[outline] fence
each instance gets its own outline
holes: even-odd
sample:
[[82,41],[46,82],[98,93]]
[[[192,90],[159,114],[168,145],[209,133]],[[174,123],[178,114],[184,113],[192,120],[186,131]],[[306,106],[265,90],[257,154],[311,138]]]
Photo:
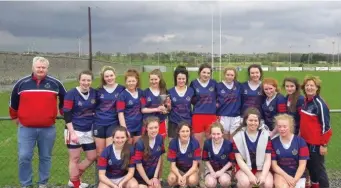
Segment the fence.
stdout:
[[[7,117],[2,117],[0,120],[0,128],[1,126],[0,136],[0,187],[12,187],[19,186],[18,174],[17,145],[17,129],[15,124]],[[53,151],[51,175],[49,182],[54,187],[65,186],[68,181],[68,154],[67,149],[64,144],[63,132],[64,128],[64,120],[58,119],[56,123],[57,133],[57,137]],[[326,163],[331,183],[331,187],[340,187],[341,183],[340,174],[341,176],[341,160],[340,156],[341,146],[341,140],[339,135],[341,134],[341,123],[340,114],[341,110],[331,110],[331,122],[333,130],[333,135],[332,140],[328,149],[328,154],[326,158]],[[83,176],[82,181],[88,183],[93,184],[95,180],[95,169],[93,164]],[[38,161],[37,148],[35,151],[33,162],[34,182],[37,182],[38,176]],[[165,178],[168,174],[165,167],[164,170],[163,177]],[[170,165],[166,161],[163,165]]]

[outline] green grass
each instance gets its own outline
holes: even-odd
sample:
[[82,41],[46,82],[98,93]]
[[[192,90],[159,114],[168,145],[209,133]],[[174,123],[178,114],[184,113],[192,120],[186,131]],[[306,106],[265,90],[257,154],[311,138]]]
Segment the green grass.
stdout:
[[[18,185],[17,158],[17,142],[16,127],[10,120],[0,120],[1,129],[0,134],[0,187],[7,185]],[[285,76],[293,76],[302,81],[305,75],[310,74],[318,75],[322,80],[322,90],[321,95],[327,102],[331,109],[341,109],[341,102],[339,98],[341,95],[341,87],[339,87],[339,83],[341,83],[341,74],[334,72],[265,72],[263,77],[272,77],[277,79],[281,83]],[[49,182],[55,185],[65,185],[68,180],[68,171],[67,167],[68,163],[68,153],[63,141],[63,133],[64,125],[62,120],[57,120],[57,138],[53,153],[51,177]],[[341,162],[338,151],[341,149],[341,141],[338,137],[341,133],[341,123],[340,114],[335,113],[331,115],[331,121],[333,129],[333,133],[332,141],[328,149],[327,163],[327,167],[330,172],[330,176],[336,176],[340,174],[341,170]],[[0,116],[8,116],[8,110],[9,92],[0,93]],[[94,179],[94,168],[90,168],[84,176],[84,181],[93,183]],[[169,88],[172,87],[173,83],[172,72],[168,72],[163,74]],[[37,152],[35,152],[33,165],[34,173],[34,179],[37,180],[38,159]],[[141,76],[141,87],[144,88],[148,87],[148,74],[144,72]],[[163,177],[165,178],[169,171],[169,162],[164,162]],[[246,81],[246,72],[239,72],[239,81]],[[78,82],[65,83],[65,88],[69,89],[76,86]],[[190,76],[190,80],[197,78],[197,72],[191,72]],[[93,87],[98,87],[99,81],[97,78],[93,83]],[[123,82],[123,77],[121,76],[116,79],[121,85]],[[215,73],[214,77],[219,81],[219,73]]]

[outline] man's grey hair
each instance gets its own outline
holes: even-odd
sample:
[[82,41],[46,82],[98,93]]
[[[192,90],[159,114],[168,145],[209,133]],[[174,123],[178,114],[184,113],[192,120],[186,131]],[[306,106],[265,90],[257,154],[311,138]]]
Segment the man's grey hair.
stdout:
[[35,63],[40,62],[44,63],[48,66],[46,67],[49,67],[49,62],[46,58],[38,56],[37,56],[33,58],[32,66],[34,66]]

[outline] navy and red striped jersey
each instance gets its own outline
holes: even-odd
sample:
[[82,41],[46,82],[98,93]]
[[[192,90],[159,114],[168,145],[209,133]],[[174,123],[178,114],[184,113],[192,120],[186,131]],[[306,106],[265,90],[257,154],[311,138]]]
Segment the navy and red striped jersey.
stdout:
[[187,172],[192,166],[194,160],[198,161],[201,160],[201,150],[199,144],[199,142],[193,137],[191,137],[189,141],[187,149],[186,149],[185,153],[181,153],[180,147],[179,138],[172,139],[169,144],[168,155],[168,161],[177,163],[176,164],[177,168],[183,172]]
[[63,107],[64,112],[71,112],[72,116],[72,123],[74,130],[84,132],[91,131],[94,120],[94,114],[96,106],[96,91],[92,88],[91,87],[86,98],[77,88],[73,88],[67,92],[64,102],[64,109]]
[[265,99],[265,97],[262,93],[262,89],[261,84],[256,90],[252,90],[250,87],[248,82],[243,82],[245,83],[242,83],[242,100],[241,114],[243,114],[247,108],[252,107],[257,108],[261,113],[262,109],[261,107]]
[[284,96],[282,94],[278,93],[277,93],[275,97],[270,101],[265,100],[263,104],[262,105],[262,111],[261,111],[263,114],[264,122],[269,128],[271,132],[274,128],[274,118],[277,114],[282,113],[286,113],[287,111],[286,100]]
[[171,101],[171,110],[168,116],[168,120],[173,123],[178,124],[183,121],[187,121],[190,125],[192,121],[191,101],[194,94],[193,88],[187,87],[186,91],[183,96],[180,96],[174,86],[173,88],[169,89],[168,93],[169,93]]
[[[258,133],[257,138],[254,142],[252,141],[251,140],[245,130],[244,134],[245,138],[249,153],[251,162],[251,165],[252,169],[257,169],[256,158],[256,154],[258,142],[259,138],[261,134],[261,130],[259,130]],[[272,150],[272,143],[270,137],[268,137],[268,140],[265,153],[267,154],[271,154]],[[239,151],[234,142],[233,144],[233,152],[235,153],[239,153]]]
[[18,119],[21,124],[27,127],[49,127],[55,124],[55,120],[57,116],[58,112],[57,107],[57,95],[59,99],[59,109],[62,110],[64,101],[64,97],[66,93],[66,90],[61,82],[57,79],[51,76],[47,75],[43,79],[39,80],[32,74],[17,81],[13,88],[9,104],[9,112],[11,119]]
[[289,148],[284,148],[279,136],[273,139],[272,142],[272,148],[273,146],[272,155],[272,159],[273,161],[277,161],[278,166],[289,175],[293,177],[295,177],[299,164],[299,160],[308,160],[309,158],[309,150],[306,143],[301,137],[295,135],[294,134]]
[[223,139],[223,142],[221,148],[218,153],[214,153],[213,148],[213,144],[212,137],[211,139],[205,140],[202,155],[202,160],[205,161],[209,161],[211,165],[215,172],[221,170],[228,162],[232,162],[234,158],[233,147],[232,149],[232,144],[229,140]]
[[[157,165],[160,158],[165,152],[163,138],[161,135],[157,135],[155,139],[155,143],[153,148],[151,148],[149,156],[146,157],[144,154],[145,146],[144,148],[143,140],[140,138],[135,145],[135,164],[141,164],[141,162],[143,167],[145,171],[145,172],[149,179],[153,178],[154,176]],[[140,180],[144,180],[136,170],[135,174],[135,178]]]
[[218,105],[216,114],[219,116],[223,116],[234,117],[240,116],[241,110],[241,93],[242,91],[240,82],[234,81],[233,86],[231,89],[227,88],[225,84],[222,82],[218,83],[216,88],[217,90],[217,103]]
[[122,168],[124,164],[124,160],[120,156],[116,156],[114,150],[115,145],[108,145],[103,151],[99,159],[97,164],[97,168],[100,170],[106,170],[106,175],[109,179],[113,179],[120,178],[124,176],[128,173],[128,167],[129,168],[135,168],[134,157],[134,147],[132,146],[131,145],[130,150],[129,163],[127,168],[123,169]]
[[330,118],[329,109],[327,105],[324,101],[320,96],[317,95],[311,98],[305,98],[305,101],[300,113],[300,134],[303,139],[309,144],[314,145],[323,145],[328,143],[332,135],[332,131],[330,123]]
[[287,94],[286,98],[286,102],[287,106],[288,114],[293,116],[295,121],[295,134],[297,135],[299,131],[300,123],[300,112],[302,108],[302,107],[304,104],[304,96],[300,95],[297,100],[296,107],[296,111],[291,111],[289,107],[290,107],[291,100],[290,102],[289,97]]
[[95,112],[95,124],[101,126],[119,125],[118,114],[116,108],[116,103],[118,99],[119,94],[126,88],[118,84],[115,89],[112,93],[109,93],[104,87],[97,89],[96,95],[97,105]]
[[191,82],[190,86],[194,91],[194,95],[192,100],[193,106],[193,114],[216,114],[216,88],[217,82],[211,78],[208,82],[207,86],[205,87],[204,88],[197,78]]
[[[143,97],[144,103],[143,101],[142,109],[145,108],[156,108],[162,105],[160,95],[154,95],[154,93],[149,89],[151,88],[148,88],[143,91]],[[163,121],[167,118],[166,114],[158,113],[160,112],[156,112],[154,113],[145,113],[143,114],[143,118],[145,119],[150,116],[155,116],[159,118],[161,123]]]
[[131,93],[126,89],[121,92],[119,96],[118,100],[116,104],[118,114],[120,112],[124,112],[124,116],[126,125],[129,132],[138,132],[142,130],[142,126],[143,116],[141,111],[142,101],[143,103],[142,96],[142,90],[138,88],[137,91],[137,97],[133,97]]

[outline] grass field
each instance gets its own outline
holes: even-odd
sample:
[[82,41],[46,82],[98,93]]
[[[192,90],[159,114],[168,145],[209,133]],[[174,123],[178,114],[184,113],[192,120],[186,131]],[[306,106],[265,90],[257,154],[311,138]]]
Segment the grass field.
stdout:
[[[0,124],[1,128],[0,135],[0,187],[7,185],[15,186],[18,185],[17,164],[17,142],[16,127],[10,120],[0,120]],[[334,72],[265,72],[263,77],[272,77],[281,82],[285,76],[293,76],[302,81],[305,75],[310,74],[318,75],[322,80],[322,90],[321,95],[327,102],[331,109],[341,109],[341,102],[339,97],[341,96],[341,88],[338,83],[341,83],[341,74]],[[52,166],[50,183],[56,185],[65,185],[68,180],[67,162],[68,158],[67,150],[63,143],[63,132],[64,126],[62,120],[57,120],[57,138],[53,153],[53,164]],[[341,132],[341,118],[339,113],[333,113],[331,116],[331,120],[333,131],[332,141],[328,149],[327,166],[331,177],[336,177],[341,175],[341,160],[339,154],[341,147],[341,140],[339,136]],[[9,93],[0,93],[0,116],[8,116],[8,107]],[[94,177],[94,168],[90,168],[83,178],[87,182],[93,183]],[[164,75],[168,87],[173,87],[173,82],[172,73],[166,72]],[[148,74],[144,72],[141,76],[142,89],[148,87]],[[34,179],[37,180],[38,159],[36,154],[34,157]],[[239,72],[239,81],[246,81],[246,72]],[[169,164],[167,161],[163,170],[165,178],[169,171]],[[69,89],[76,86],[77,82],[65,83],[65,87]],[[190,74],[190,80],[194,79],[198,76],[195,71]],[[97,78],[93,83],[93,87],[98,87],[99,81]],[[123,77],[119,76],[116,80],[122,84],[123,82]],[[219,73],[215,73],[214,77],[219,79]]]

